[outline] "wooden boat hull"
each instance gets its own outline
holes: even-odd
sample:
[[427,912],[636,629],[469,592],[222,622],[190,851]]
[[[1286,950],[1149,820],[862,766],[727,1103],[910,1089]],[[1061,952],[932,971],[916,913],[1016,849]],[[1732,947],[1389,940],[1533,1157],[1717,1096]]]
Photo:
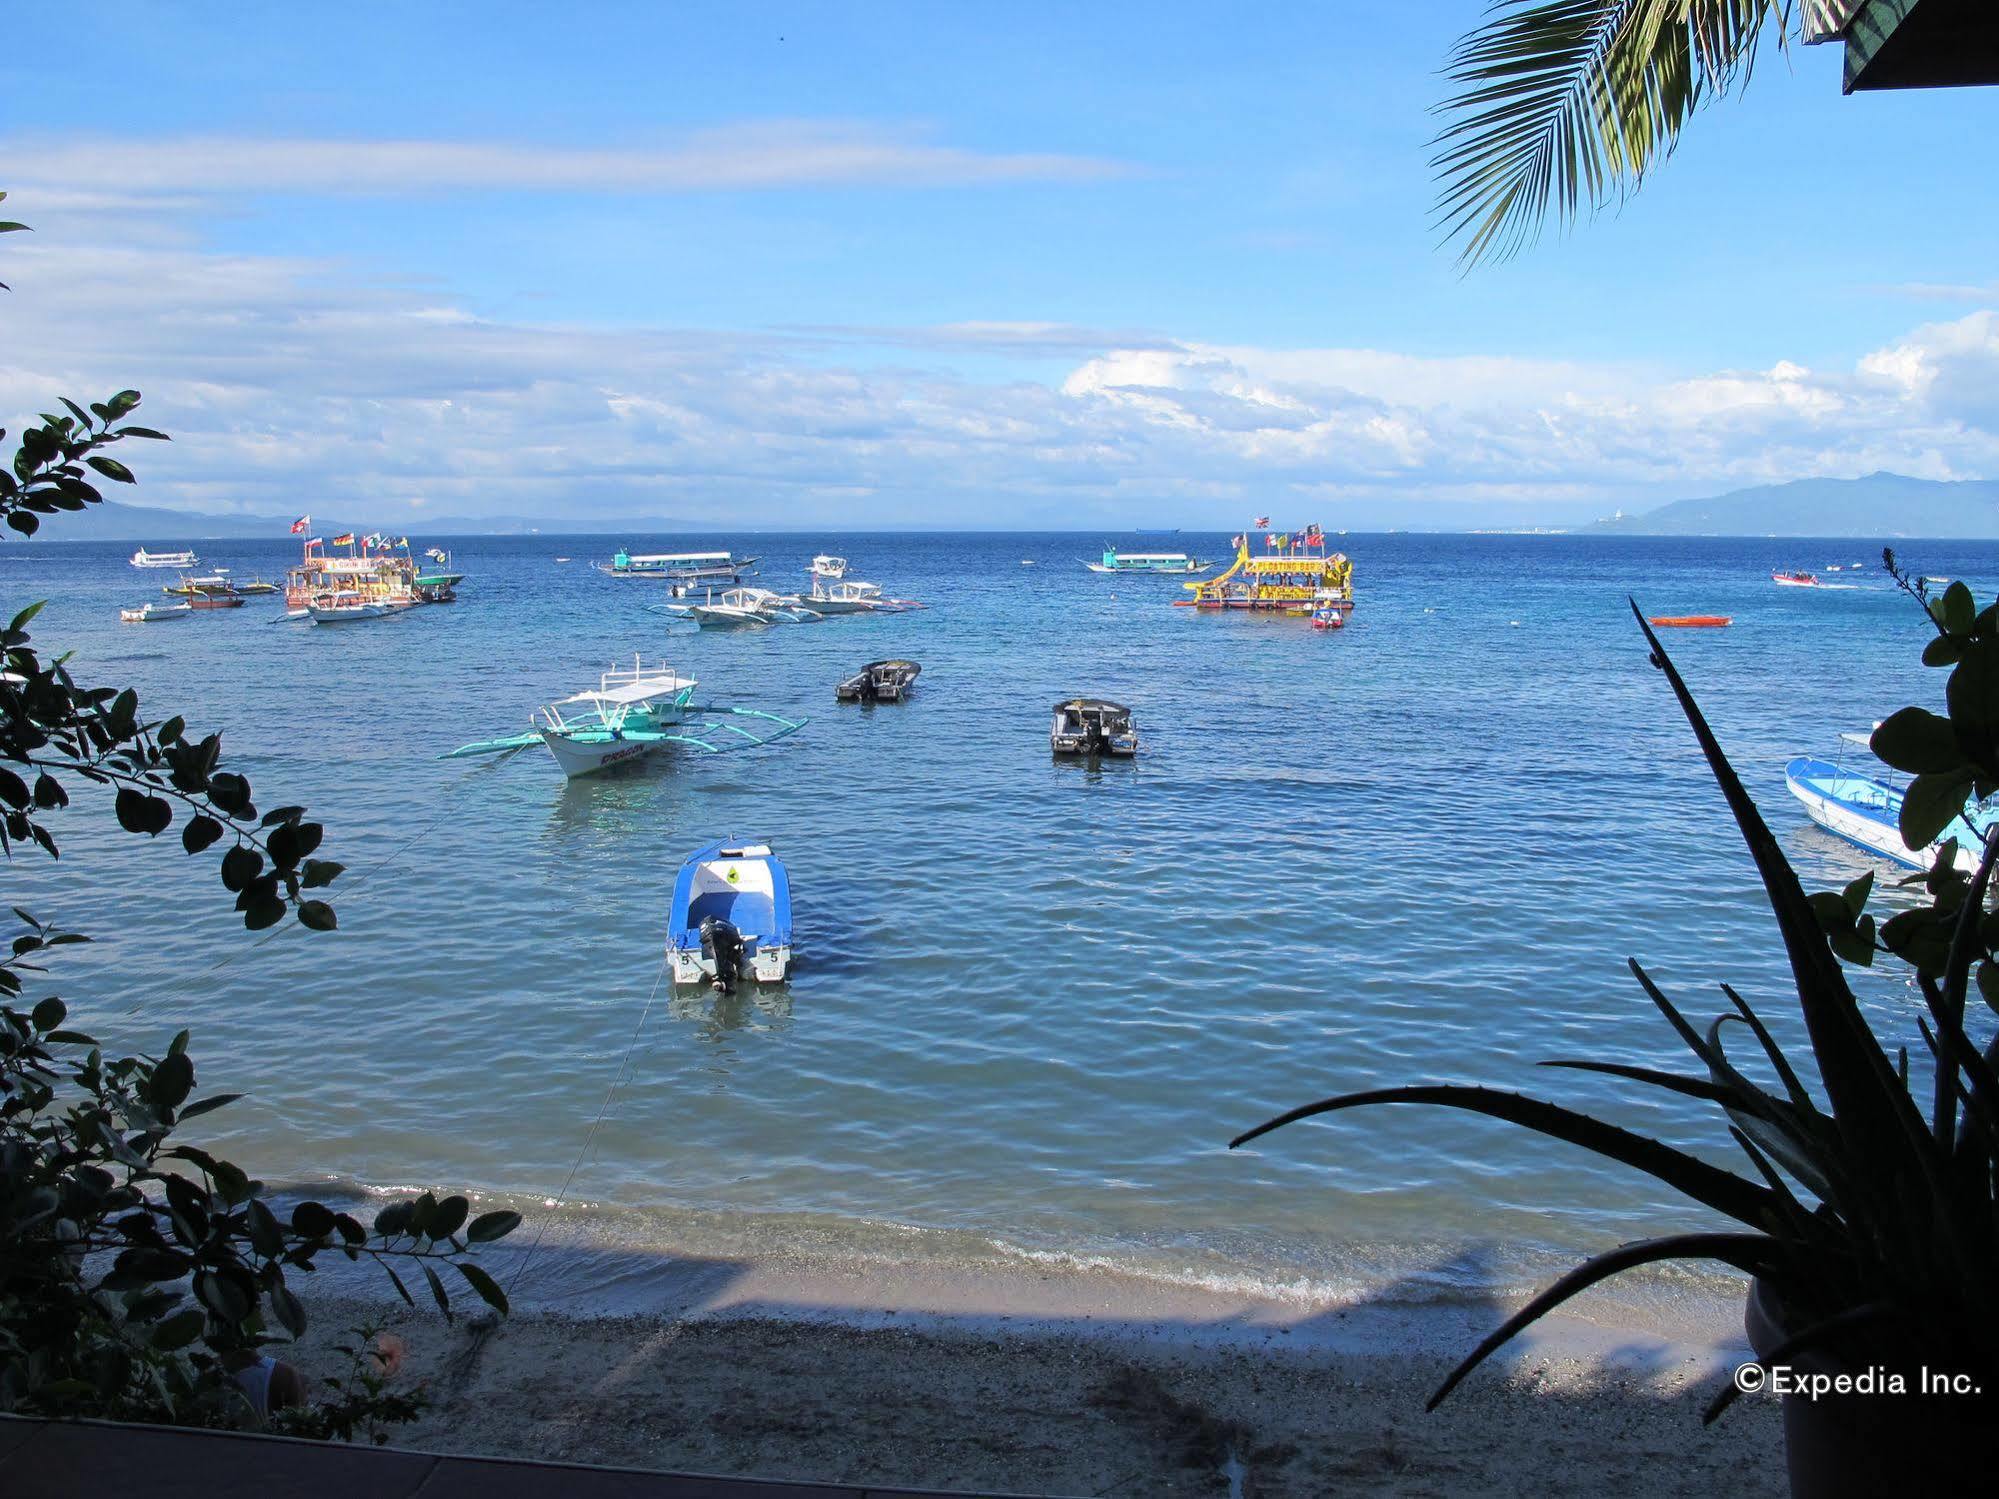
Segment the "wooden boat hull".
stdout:
[[1725,616],[1693,615],[1691,616],[1659,616],[1649,617],[1649,623],[1656,627],[1685,628],[1716,628],[1730,626],[1733,617]]

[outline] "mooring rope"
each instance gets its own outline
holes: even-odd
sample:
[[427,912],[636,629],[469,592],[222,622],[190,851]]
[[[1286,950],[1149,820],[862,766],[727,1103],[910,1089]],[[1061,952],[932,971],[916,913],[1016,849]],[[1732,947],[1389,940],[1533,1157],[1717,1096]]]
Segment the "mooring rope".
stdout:
[[619,1067],[587,1132],[582,1146],[558,1194],[547,1206],[526,1255],[508,1279],[506,1287],[510,1297],[531,1264],[541,1245],[549,1222],[565,1204],[572,1187],[618,1092],[627,1080],[632,1060],[654,1004],[671,964],[672,958],[669,952],[664,954],[638,1021],[625,1048]]

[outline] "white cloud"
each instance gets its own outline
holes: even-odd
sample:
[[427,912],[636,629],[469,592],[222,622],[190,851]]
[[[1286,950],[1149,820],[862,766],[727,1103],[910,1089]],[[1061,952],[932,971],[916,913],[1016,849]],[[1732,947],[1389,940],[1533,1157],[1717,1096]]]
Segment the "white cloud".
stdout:
[[489,142],[281,139],[203,136],[152,140],[11,137],[0,141],[0,155],[10,162],[10,185],[35,190],[58,208],[107,208],[158,195],[300,193],[349,196],[496,191],[641,194],[799,187],[958,187],[1033,182],[1091,182],[1132,174],[1133,167],[1108,160],[1052,153],[992,153],[936,144],[915,135],[836,121],[762,121],[700,131],[672,144],[652,147],[572,148]]
[[[1745,484],[1888,469],[1945,478],[1999,474],[1999,313],[1929,324],[1840,368],[1811,368],[1773,355],[1765,369],[1680,375],[1621,364],[1218,346],[1003,318],[928,328],[721,334],[690,330],[606,330],[481,320],[438,289],[355,278],[330,263],[211,253],[165,242],[73,249],[45,235],[8,237],[0,362],[0,421],[48,408],[57,394],[98,398],[127,384],[144,390],[146,419],[176,441],[137,453],[142,500],[261,513],[528,514],[611,520],[622,513],[839,524],[1091,525],[1107,521],[1231,525],[1244,511],[1325,505],[1328,523],[1378,523],[1412,501],[1453,506],[1466,523],[1586,515]],[[976,374],[996,356],[1062,359],[1065,375],[1054,383]],[[935,368],[886,367],[842,355],[843,341],[921,350]]]

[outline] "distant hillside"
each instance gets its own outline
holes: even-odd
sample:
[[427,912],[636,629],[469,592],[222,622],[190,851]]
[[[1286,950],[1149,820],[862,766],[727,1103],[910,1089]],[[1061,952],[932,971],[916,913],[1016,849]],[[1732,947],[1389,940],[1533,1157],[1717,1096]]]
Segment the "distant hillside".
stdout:
[[[119,541],[147,544],[158,550],[202,540],[252,537],[285,538],[296,515],[274,516],[221,515],[105,500],[82,511],[45,517],[43,530],[31,539],[6,531],[5,541],[39,543]],[[657,535],[708,535],[718,531],[713,524],[671,517],[607,518],[584,523],[588,529],[578,532],[578,520],[513,516],[474,517],[444,515],[385,522],[315,518],[313,534],[329,536],[345,531],[383,530],[412,536],[517,535],[530,533],[623,535],[634,538]]]
[[1735,491],[1718,497],[1678,501],[1639,515],[1598,521],[1589,531],[1642,535],[1757,535],[1840,537],[1871,539],[1910,537],[1999,538],[1999,480],[1941,482],[1877,472],[1857,480],[1811,479]]

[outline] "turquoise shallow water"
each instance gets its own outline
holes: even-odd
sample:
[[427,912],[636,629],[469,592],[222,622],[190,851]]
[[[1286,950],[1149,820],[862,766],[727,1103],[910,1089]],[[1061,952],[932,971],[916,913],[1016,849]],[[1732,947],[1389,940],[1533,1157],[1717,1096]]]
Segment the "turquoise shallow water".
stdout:
[[[1942,688],[1915,660],[1924,625],[1878,570],[1878,549],[1849,542],[1350,536],[1359,605],[1346,632],[1169,609],[1174,580],[1089,575],[1098,535],[690,537],[765,555],[763,582],[793,587],[816,550],[851,555],[855,574],[934,605],[928,612],[749,633],[684,633],[643,610],[658,592],[587,569],[621,540],[665,550],[672,538],[464,538],[453,549],[469,578],[461,604],[343,630],[276,624],[274,602],[167,626],[119,626],[115,610],[159,585],[108,544],[0,548],[7,605],[47,597],[37,639],[75,649],[80,679],[138,686],[145,707],[217,727],[265,806],[301,800],[326,821],[342,930],[257,941],[239,929],[209,865],[70,811],[61,864],[16,854],[10,900],[98,938],[57,975],[75,1010],[101,1033],[157,1046],[174,1024],[193,1025],[205,1085],[253,1095],[214,1119],[216,1137],[270,1180],[459,1184],[527,1201],[561,1189],[653,987],[678,858],[716,835],[766,836],[791,866],[800,956],[789,990],[762,998],[658,1000],[572,1197],[625,1237],[891,1248],[916,1229],[943,1252],[1057,1255],[1242,1286],[1335,1288],[1417,1262],[1454,1276],[1538,1274],[1547,1256],[1676,1226],[1692,1216],[1638,1176],[1471,1117],[1403,1107],[1295,1129],[1233,1155],[1225,1140],[1275,1110],[1334,1091],[1408,1080],[1464,1079],[1551,1093],[1683,1142],[1717,1138],[1694,1106],[1531,1064],[1565,1054],[1677,1066],[1676,1045],[1622,967],[1634,954],[1702,1015],[1730,979],[1792,1035],[1779,961],[1751,870],[1627,610],[1732,613],[1733,628],[1668,639],[1810,888],[1852,878],[1871,862],[1813,829],[1782,788],[1782,762]],[[503,764],[435,759],[453,745],[502,733],[635,650],[667,659],[717,698],[812,718],[801,734],[768,748],[565,785],[539,750]],[[1132,703],[1146,744],[1138,762],[1091,769],[1049,758],[1048,707],[1079,690]],[[924,676],[903,707],[835,707],[832,683],[867,658],[916,657]],[[1918,571],[1999,577],[1999,546],[1909,543]],[[293,549],[279,542],[203,544],[202,561],[277,577]],[[1775,589],[1769,571],[1864,560],[1853,590]],[[1866,991],[1896,1034],[1916,1038],[1908,994],[1884,973]],[[1220,556],[1223,538],[1186,536],[1177,544]]]

